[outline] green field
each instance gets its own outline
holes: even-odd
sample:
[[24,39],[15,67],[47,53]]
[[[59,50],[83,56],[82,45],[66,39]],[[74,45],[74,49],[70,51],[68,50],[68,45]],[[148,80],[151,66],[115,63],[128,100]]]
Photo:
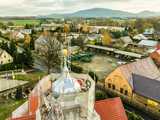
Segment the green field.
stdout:
[[38,25],[40,22],[40,20],[34,19],[30,19],[26,20],[28,19],[24,20],[19,20],[21,19],[13,20],[7,20],[1,19],[0,22],[6,23],[11,22],[15,23],[13,24],[19,26],[23,26],[27,24]]
[[25,99],[19,100],[15,100],[9,99],[7,100],[3,101],[5,102],[0,102],[0,120],[4,120],[11,115],[12,111],[13,111],[18,107],[23,104],[26,100]]

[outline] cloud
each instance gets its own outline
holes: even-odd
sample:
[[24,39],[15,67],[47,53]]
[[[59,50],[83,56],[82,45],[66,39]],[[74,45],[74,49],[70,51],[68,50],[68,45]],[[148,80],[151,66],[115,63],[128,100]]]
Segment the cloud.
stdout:
[[[160,11],[159,5],[160,7],[160,1],[158,0],[151,0],[153,1],[147,0],[149,1],[143,0],[0,0],[0,9],[1,7],[0,14],[1,16],[5,15],[22,15],[20,16],[29,15],[42,15],[54,13],[63,13],[74,12],[79,10],[92,8],[97,7],[107,8],[121,10],[125,11],[136,12],[144,10],[154,10]],[[155,9],[152,8],[153,5]]]

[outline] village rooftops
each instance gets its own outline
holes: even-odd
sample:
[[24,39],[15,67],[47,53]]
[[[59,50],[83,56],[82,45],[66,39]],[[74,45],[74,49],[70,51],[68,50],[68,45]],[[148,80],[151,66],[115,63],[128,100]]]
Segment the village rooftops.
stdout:
[[133,75],[132,80],[133,78],[133,84],[134,90],[137,94],[147,97],[156,101],[160,101],[160,81],[153,79],[147,78],[147,77],[134,74]]
[[104,100],[96,101],[95,105],[95,109],[98,114],[100,115],[101,119],[102,120],[128,120],[126,114],[122,103],[120,98],[111,98],[113,99],[108,99]]

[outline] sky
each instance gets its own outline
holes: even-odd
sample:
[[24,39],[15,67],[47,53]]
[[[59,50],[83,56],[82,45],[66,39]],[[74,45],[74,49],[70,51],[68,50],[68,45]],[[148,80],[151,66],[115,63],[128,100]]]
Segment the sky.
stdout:
[[54,13],[71,13],[80,10],[94,8],[107,8],[117,10],[121,10],[135,13],[146,10],[158,12],[160,12],[160,0],[0,0],[0,16],[31,16],[42,15],[46,15]]

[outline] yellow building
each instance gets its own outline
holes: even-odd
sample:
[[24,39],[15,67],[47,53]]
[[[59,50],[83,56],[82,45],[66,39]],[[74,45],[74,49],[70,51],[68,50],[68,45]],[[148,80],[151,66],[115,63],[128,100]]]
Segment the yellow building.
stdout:
[[148,57],[149,58],[142,59],[132,63],[120,66],[107,76],[105,80],[105,87],[111,90],[119,93],[129,97],[134,100],[135,100],[146,107],[150,108],[155,109],[160,112],[160,73],[157,67],[154,63],[152,59]]

